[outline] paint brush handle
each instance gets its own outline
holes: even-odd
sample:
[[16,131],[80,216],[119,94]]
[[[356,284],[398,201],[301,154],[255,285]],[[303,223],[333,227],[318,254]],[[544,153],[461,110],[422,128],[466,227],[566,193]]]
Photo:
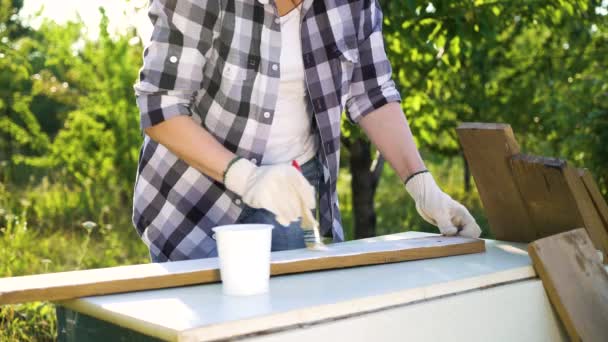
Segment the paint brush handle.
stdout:
[[[302,211],[302,215],[301,226],[303,230],[304,234],[304,238],[305,244],[308,249],[317,250],[324,250],[328,248],[322,242],[319,230],[318,223],[314,217],[310,210],[303,205]],[[296,160],[292,160],[292,166],[296,168],[298,171],[302,172],[302,168]]]

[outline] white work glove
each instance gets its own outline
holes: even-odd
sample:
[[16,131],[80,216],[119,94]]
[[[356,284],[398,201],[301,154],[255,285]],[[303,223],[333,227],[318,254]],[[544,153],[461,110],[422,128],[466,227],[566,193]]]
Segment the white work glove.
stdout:
[[416,208],[419,214],[428,222],[438,227],[441,233],[446,236],[450,236],[457,235],[476,238],[480,236],[481,230],[475,220],[466,208],[461,204],[454,200],[440,189],[429,172],[425,172],[413,176],[405,185],[408,192],[416,202]]
[[224,181],[226,188],[240,196],[245,204],[253,208],[263,208],[275,214],[277,222],[284,226],[299,219],[303,215],[312,216],[311,212],[316,205],[314,188],[298,169],[288,164],[282,164],[263,166],[258,166],[245,159],[241,158],[229,166],[224,177]]

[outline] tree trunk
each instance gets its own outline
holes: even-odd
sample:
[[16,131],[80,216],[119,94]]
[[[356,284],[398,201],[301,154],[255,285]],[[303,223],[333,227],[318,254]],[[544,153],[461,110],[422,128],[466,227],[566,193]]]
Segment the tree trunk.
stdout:
[[467,195],[470,192],[471,186],[470,182],[471,178],[470,171],[467,160],[466,159],[464,155],[465,154],[462,154],[464,165],[464,190]]
[[351,185],[354,223],[354,231],[355,239],[370,237],[375,236],[376,230],[376,215],[374,205],[374,197],[384,165],[384,159],[378,154],[376,160],[373,160],[371,154],[371,143],[362,139],[355,139],[350,145],[350,169],[352,177]]

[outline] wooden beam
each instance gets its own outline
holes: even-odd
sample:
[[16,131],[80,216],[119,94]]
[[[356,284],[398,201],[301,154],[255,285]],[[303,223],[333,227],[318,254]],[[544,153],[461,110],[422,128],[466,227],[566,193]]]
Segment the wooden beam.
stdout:
[[532,221],[536,236],[540,238],[560,233],[580,227],[586,228],[596,248],[601,250],[605,256],[608,249],[608,234],[605,229],[598,211],[585,187],[578,170],[568,165],[565,160],[527,155],[518,155],[511,158],[511,164],[513,176],[520,190],[521,196],[526,199],[525,203],[528,208],[528,212]]
[[510,125],[505,124],[463,123],[457,129],[458,136],[466,159],[476,184],[493,236],[499,240],[522,242],[529,242],[536,239],[530,218],[510,169],[509,159],[520,152],[519,146],[516,141]]
[[[147,264],[27,276],[0,279],[0,305],[23,302],[46,300],[54,301],[91,296],[216,282],[221,281],[217,258],[174,262]],[[271,274],[276,275],[395,262],[485,252],[484,240],[459,237],[432,236],[419,238],[368,242],[364,244],[342,243],[331,244],[327,251],[314,251],[302,249],[272,254]]]
[[539,275],[550,299],[562,321],[572,341],[608,341],[608,330],[605,325],[608,320],[608,274],[599,261],[593,245],[585,229],[581,228],[538,240],[530,244],[528,249],[535,268]]

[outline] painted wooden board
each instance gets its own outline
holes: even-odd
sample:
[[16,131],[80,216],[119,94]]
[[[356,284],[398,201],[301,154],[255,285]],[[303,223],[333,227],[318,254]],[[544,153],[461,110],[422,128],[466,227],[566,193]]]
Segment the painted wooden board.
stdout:
[[[322,321],[330,321],[356,314],[361,314],[404,304],[416,304],[422,301],[470,292],[536,277],[524,244],[486,240],[487,252],[454,256],[375,265],[287,275],[271,278],[269,292],[260,296],[242,297],[225,296],[219,283],[81,298],[61,302],[57,304],[81,313],[152,336],[168,340],[195,341],[240,338],[254,334],[268,333],[283,329],[289,329]],[[416,231],[344,243],[350,245],[415,238],[422,235]],[[282,259],[291,259],[300,252],[296,250],[275,253]]]
[[608,330],[605,326],[608,322],[608,273],[600,263],[592,243],[585,229],[581,228],[538,240],[529,245],[529,253],[551,301],[555,307],[572,341],[608,341]]
[[579,171],[571,166],[565,160],[527,155],[518,155],[511,158],[511,164],[513,176],[519,188],[522,198],[526,199],[525,203],[533,223],[533,228],[537,237],[542,238],[580,227],[586,228],[595,246],[605,254],[608,250],[608,233],[604,227],[601,217],[580,176]]
[[512,175],[509,163],[509,159],[520,152],[519,146],[515,139],[512,129],[508,124],[474,123],[463,123],[457,129],[460,143],[474,179],[493,235],[498,240],[522,242],[530,242],[537,238],[531,228],[532,224],[516,183]]
[[[42,300],[58,300],[97,295],[215,282],[220,280],[219,268],[217,258],[116,267],[81,271],[66,272],[0,279],[0,304],[4,304]],[[402,240],[382,240],[371,242],[331,244],[327,251],[316,251],[301,249],[291,254],[282,254],[272,253],[271,274],[276,275],[339,268],[413,260],[483,252],[485,248],[483,240],[460,237],[446,237],[439,236]]]

